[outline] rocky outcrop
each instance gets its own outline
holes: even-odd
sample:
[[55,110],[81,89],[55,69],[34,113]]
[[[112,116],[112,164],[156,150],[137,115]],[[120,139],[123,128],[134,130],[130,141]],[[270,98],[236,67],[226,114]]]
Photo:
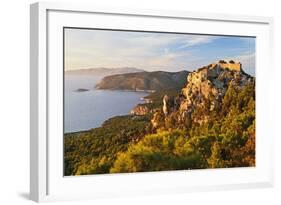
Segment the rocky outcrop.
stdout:
[[145,105],[147,104],[139,104],[132,109],[134,110],[131,110],[130,114],[135,115],[145,115],[150,112],[150,109]]
[[177,97],[170,97],[167,95],[166,94],[163,98],[163,103],[162,110],[165,116],[167,116],[169,113],[177,111],[178,107],[180,106],[180,102],[182,99],[182,95],[178,95]]
[[[170,116],[176,117],[176,120],[180,123],[188,118],[194,122],[201,123],[208,121],[208,112],[209,112],[215,109],[220,109],[222,100],[225,95],[228,88],[231,85],[238,87],[242,87],[252,82],[253,84],[254,78],[247,74],[242,70],[242,65],[233,61],[228,63],[224,61],[220,61],[217,63],[210,64],[199,69],[191,73],[187,77],[187,81],[186,85],[182,88],[181,92],[177,97],[171,98],[169,96],[165,95],[163,99],[163,103],[162,112],[167,119]],[[195,116],[194,112],[200,110],[205,110],[204,115]],[[154,115],[151,123],[156,125],[156,118],[159,118],[160,113]]]
[[168,114],[170,101],[169,97],[166,95],[163,97],[163,109],[162,107],[164,115],[167,115]]

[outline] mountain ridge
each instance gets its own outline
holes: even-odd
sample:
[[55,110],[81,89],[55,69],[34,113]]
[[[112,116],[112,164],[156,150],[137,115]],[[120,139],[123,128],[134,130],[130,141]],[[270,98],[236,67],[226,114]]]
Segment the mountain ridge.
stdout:
[[139,72],[143,72],[144,70],[138,68],[132,67],[122,67],[112,68],[102,67],[98,67],[96,68],[89,68],[83,69],[69,70],[65,71],[66,74],[71,75],[79,74],[80,75],[95,75],[102,76],[118,74],[131,73]]
[[121,90],[145,91],[156,91],[164,89],[179,88],[183,86],[186,81],[186,77],[190,72],[183,70],[185,71],[173,72],[160,71],[146,72],[148,71],[134,73],[116,74],[117,75],[105,76],[95,87],[98,89]]

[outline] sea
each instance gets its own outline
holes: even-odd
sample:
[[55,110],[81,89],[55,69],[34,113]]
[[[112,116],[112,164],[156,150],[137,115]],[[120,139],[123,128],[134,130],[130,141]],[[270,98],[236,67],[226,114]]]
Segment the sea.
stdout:
[[[149,95],[145,92],[124,91],[114,90],[103,90],[95,89],[95,85],[102,79],[102,76],[89,75],[75,74],[65,74],[64,85],[64,133],[68,133],[88,130],[92,128],[96,128],[101,126],[104,121],[112,117],[117,116],[124,115],[128,115],[133,108],[138,104],[143,102],[142,97]],[[87,91],[83,90],[77,91],[80,89],[86,89]]]

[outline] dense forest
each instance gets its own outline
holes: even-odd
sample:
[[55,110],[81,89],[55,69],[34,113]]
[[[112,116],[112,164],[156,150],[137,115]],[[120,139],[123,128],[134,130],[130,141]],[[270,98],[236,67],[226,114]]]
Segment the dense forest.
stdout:
[[[211,90],[216,96],[210,94],[208,98],[195,91],[191,79],[186,83],[185,87],[192,86],[188,92],[193,92],[197,95],[191,99],[198,104],[192,106],[192,113],[189,106],[183,113],[182,108],[188,99],[178,90],[164,90],[152,93],[146,97],[153,100],[146,105],[153,109],[143,115],[131,115],[114,117],[104,122],[101,127],[82,132],[64,134],[64,165],[65,175],[80,175],[110,173],[155,171],[170,170],[240,167],[255,166],[255,79],[242,72],[237,73],[226,69],[222,71],[216,76],[207,76],[208,84],[215,82]],[[173,102],[167,114],[163,108],[163,99],[168,93]],[[219,85],[220,94],[214,91],[215,85]],[[218,79],[226,84],[222,85],[217,83]],[[215,106],[216,102],[220,106]]]

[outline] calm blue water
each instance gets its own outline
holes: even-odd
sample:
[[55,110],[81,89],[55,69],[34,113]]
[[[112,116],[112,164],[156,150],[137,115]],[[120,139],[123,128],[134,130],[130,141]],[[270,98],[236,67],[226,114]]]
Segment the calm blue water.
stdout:
[[[65,89],[64,112],[64,125],[65,133],[86,130],[93,128],[98,127],[106,120],[114,116],[120,115],[124,115],[129,114],[130,110],[137,104],[142,102],[139,98],[146,96],[147,93],[136,92],[120,91],[98,90],[95,89],[94,86],[103,77],[80,75],[65,75]],[[85,88],[90,91],[80,92],[75,91],[80,88]]]

